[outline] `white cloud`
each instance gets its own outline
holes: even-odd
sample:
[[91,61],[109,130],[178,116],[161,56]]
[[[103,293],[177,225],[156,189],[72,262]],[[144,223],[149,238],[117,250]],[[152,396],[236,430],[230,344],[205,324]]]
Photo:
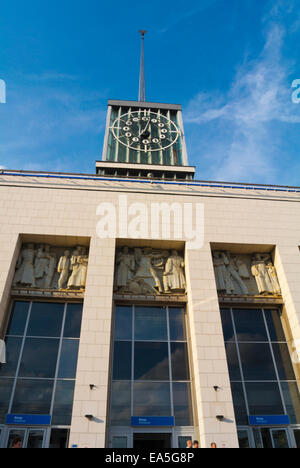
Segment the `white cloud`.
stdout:
[[[226,180],[255,180],[270,182],[276,179],[276,158],[280,157],[278,147],[280,143],[277,128],[279,124],[300,124],[300,108],[292,103],[291,98],[292,92],[289,78],[293,64],[284,61],[282,57],[282,49],[285,37],[285,29],[281,23],[274,22],[273,18],[278,12],[279,4],[277,10],[273,8],[266,26],[266,36],[264,48],[257,60],[250,62],[245,62],[237,71],[235,79],[228,93],[221,95],[217,95],[201,93],[190,102],[185,117],[185,122],[190,125],[197,124],[203,128],[210,124],[215,124],[215,138],[202,142],[204,152],[198,156],[214,162],[210,169],[212,178]],[[192,148],[194,155],[200,148]]]

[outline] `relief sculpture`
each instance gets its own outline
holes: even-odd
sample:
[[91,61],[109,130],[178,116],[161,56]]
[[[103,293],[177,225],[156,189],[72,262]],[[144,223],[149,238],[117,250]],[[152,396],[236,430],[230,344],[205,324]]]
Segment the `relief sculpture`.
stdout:
[[224,251],[213,251],[212,255],[216,281],[217,289],[219,293],[229,295],[281,295],[281,291],[275,267],[274,266],[270,254],[255,254],[251,255],[241,254],[239,255]]
[[86,281],[88,262],[88,255],[86,247],[78,246],[73,249],[68,249],[61,247],[53,247],[47,244],[35,244],[31,243],[23,246],[17,262],[15,275],[13,282],[13,287],[22,287],[34,289],[49,290],[84,290],[86,285]]
[[175,249],[171,252],[167,250],[160,250],[147,247],[130,249],[127,247],[118,250],[116,257],[115,280],[115,291],[121,293],[129,293],[138,295],[155,294],[181,294],[185,292],[186,288],[186,284],[183,257]]

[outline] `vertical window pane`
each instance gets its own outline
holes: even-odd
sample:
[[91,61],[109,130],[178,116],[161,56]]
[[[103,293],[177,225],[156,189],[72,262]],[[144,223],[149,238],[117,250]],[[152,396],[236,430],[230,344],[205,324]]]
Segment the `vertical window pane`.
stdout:
[[282,324],[281,319],[281,312],[278,310],[265,310],[265,315],[271,339],[271,341],[286,341],[285,335]]
[[245,381],[265,380],[277,380],[275,369],[273,361],[269,344],[251,344],[239,343],[239,347]]
[[234,332],[230,309],[221,309],[221,315],[222,323],[224,338],[225,342],[230,341],[235,341]]
[[27,449],[39,449],[43,448],[44,434],[45,434],[43,430],[30,430],[28,434]]
[[75,381],[57,381],[53,413],[52,424],[55,425],[71,425],[72,410],[73,406],[74,392]]
[[20,302],[18,301],[14,303],[14,304],[8,329],[7,335],[17,335],[22,336],[24,333],[26,322],[27,320],[30,303],[28,302]]
[[77,364],[78,358],[79,340],[72,340],[68,339],[62,341],[62,345],[60,363],[58,375],[58,378],[71,379],[75,379],[76,375]]
[[227,342],[225,345],[228,365],[230,378],[233,381],[240,381],[242,380],[241,375],[236,344]]
[[169,368],[168,345],[167,343],[155,343],[135,342],[135,380],[169,380]]
[[174,410],[175,422],[176,426],[193,426],[193,420],[192,401],[190,383],[173,383],[173,392]]
[[135,340],[167,340],[167,324],[166,309],[162,308],[150,307],[137,307],[135,311]]
[[181,380],[185,381],[190,379],[188,353],[187,343],[181,343],[171,342],[171,352],[172,374],[172,380]]
[[50,409],[53,387],[53,381],[45,380],[26,380],[18,379],[17,384],[13,402],[12,413],[19,414],[40,414],[47,415],[50,413]]
[[185,314],[185,309],[181,308],[169,308],[170,333],[170,339],[173,341],[186,341],[187,339],[186,333]]
[[300,399],[299,390],[297,382],[281,382],[282,392],[283,390],[283,395],[288,414],[290,418],[291,424],[300,424]]
[[68,448],[69,430],[67,429],[52,429],[51,431],[51,435],[49,448],[52,449],[66,449]]
[[66,317],[64,331],[64,337],[69,338],[80,338],[81,327],[82,317],[82,304],[76,303],[72,304],[68,304],[67,307]]
[[111,425],[116,426],[130,426],[131,410],[131,382],[127,382],[113,381],[111,389],[111,406],[110,417]]
[[1,378],[0,381],[0,424],[4,423],[6,415],[8,412],[12,389],[13,383],[13,379]]
[[280,380],[296,380],[296,378],[291,359],[288,347],[288,345],[284,343],[273,343],[272,345]]
[[296,442],[296,446],[299,450],[300,446],[300,431],[299,429],[295,429],[297,430],[294,430],[294,434]]
[[59,340],[55,339],[49,339],[30,338],[26,339],[20,368],[19,376],[22,377],[51,378],[55,377],[59,344]]
[[242,449],[250,449],[250,443],[249,439],[248,432],[247,430],[239,430],[238,432],[239,448]]
[[231,383],[232,394],[235,414],[236,422],[239,425],[248,425],[248,417],[245,400],[244,394],[243,387],[241,383]]
[[118,306],[115,310],[115,321],[114,340],[132,340],[132,307],[124,307]]
[[268,341],[268,338],[264,320],[263,317],[262,310],[250,309],[235,309],[233,313],[234,313],[234,317],[238,341],[247,342],[247,341],[251,342]]
[[284,414],[284,411],[278,384],[277,383],[263,382],[258,382],[256,383],[247,383],[246,388],[249,406],[250,415],[277,415]]
[[132,376],[131,377],[132,361],[132,342],[123,341],[119,341],[114,343],[114,348],[113,371],[113,380],[131,380]]
[[121,437],[113,437],[112,440],[112,448],[126,449],[127,447],[127,437],[123,437],[119,436]]
[[171,416],[170,389],[169,383],[150,383],[134,382],[134,416],[139,417],[145,416],[154,417],[166,417]]
[[27,336],[52,337],[59,337],[61,333],[62,324],[64,309],[64,304],[58,303],[40,303],[36,302],[32,304],[31,314],[28,327]]
[[22,343],[22,338],[15,338],[9,337],[5,340],[6,342],[6,364],[0,364],[0,376],[7,376],[14,377],[16,372],[18,362]]

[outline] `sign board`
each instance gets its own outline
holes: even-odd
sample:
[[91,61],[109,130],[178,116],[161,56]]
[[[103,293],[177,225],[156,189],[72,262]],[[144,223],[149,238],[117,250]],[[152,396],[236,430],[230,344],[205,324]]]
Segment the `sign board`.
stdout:
[[285,426],[290,424],[290,419],[288,415],[259,415],[255,416],[249,416],[249,424],[253,426]]
[[131,420],[131,426],[138,427],[138,426],[159,427],[171,427],[175,426],[175,418],[173,417],[132,417]]
[[37,426],[49,426],[51,423],[51,416],[49,415],[29,415],[11,414],[7,414],[6,417],[5,423],[8,425],[16,425]]

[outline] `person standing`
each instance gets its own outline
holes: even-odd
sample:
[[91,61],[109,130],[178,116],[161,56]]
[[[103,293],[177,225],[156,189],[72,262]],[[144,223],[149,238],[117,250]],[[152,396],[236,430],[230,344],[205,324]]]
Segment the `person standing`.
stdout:
[[187,449],[191,449],[193,448],[193,444],[192,439],[188,439],[186,443],[186,447]]
[[199,442],[196,440],[194,440],[193,445],[193,449],[199,449]]

